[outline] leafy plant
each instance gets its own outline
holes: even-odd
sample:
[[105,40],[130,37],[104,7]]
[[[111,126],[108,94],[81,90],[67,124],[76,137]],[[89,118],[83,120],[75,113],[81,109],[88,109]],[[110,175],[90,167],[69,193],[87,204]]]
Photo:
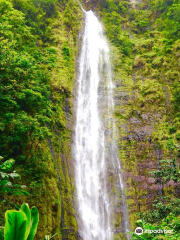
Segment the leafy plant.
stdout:
[[[23,162],[32,156],[33,150],[36,151],[38,144],[43,141],[43,139],[49,135],[49,131],[45,124],[50,123],[50,116],[52,115],[49,97],[50,93],[50,87],[48,84],[50,78],[49,75],[53,60],[51,58],[51,66],[49,66],[49,58],[51,54],[47,51],[44,58],[35,44],[35,38],[32,34],[31,29],[26,25],[26,21],[23,13],[13,8],[12,4],[8,1],[4,0],[0,0],[0,39],[0,73],[1,77],[0,96],[0,109],[1,113],[0,118],[0,132],[1,136],[0,143],[0,150],[3,156],[16,158],[19,162],[23,160]],[[48,70],[42,67],[42,63],[46,62]],[[24,155],[26,156],[23,158],[18,157]]]
[[[29,193],[22,189],[22,187],[26,187],[25,185],[13,184],[11,181],[11,179],[19,178],[20,180],[20,175],[14,170],[12,170],[13,167],[15,163],[15,160],[11,159],[10,159],[8,160],[7,160],[0,165],[0,195],[7,194],[7,193],[16,194],[27,194]],[[0,161],[4,160],[2,159],[4,158],[0,156]]]
[[0,240],[33,240],[36,233],[37,228],[39,219],[39,215],[38,211],[36,207],[32,207],[30,210],[28,204],[24,203],[21,207],[19,211],[13,210],[7,210],[5,214],[5,221],[4,234],[4,238],[1,230],[0,233]]
[[156,184],[161,183],[163,184],[168,182],[168,181],[172,180],[177,183],[180,179],[180,172],[179,168],[176,163],[176,159],[175,158],[172,160],[162,160],[158,161],[161,163],[161,169],[159,170],[154,171],[150,172],[156,180],[155,182]]
[[176,216],[180,215],[180,199],[176,198],[172,198],[167,196],[167,197],[156,199],[152,205],[151,209],[144,213],[141,213],[141,218],[145,221],[151,223],[155,223],[159,222],[163,219],[167,217],[171,213]]
[[[144,232],[143,234],[139,236],[133,232],[131,233],[132,237],[132,240],[156,240],[160,239],[169,240],[175,240],[180,238],[180,223],[179,225],[180,219],[180,215],[178,216],[176,216],[171,213],[166,217],[167,218],[162,219],[160,223],[156,224],[157,223],[152,224],[140,219],[136,223],[136,227],[140,227],[143,228]],[[164,232],[155,232],[160,229]],[[151,233],[147,232],[150,231],[151,231]],[[165,233],[164,231],[165,229],[166,231]],[[168,230],[169,232],[168,234],[167,232]],[[146,232],[144,231],[147,230]]]

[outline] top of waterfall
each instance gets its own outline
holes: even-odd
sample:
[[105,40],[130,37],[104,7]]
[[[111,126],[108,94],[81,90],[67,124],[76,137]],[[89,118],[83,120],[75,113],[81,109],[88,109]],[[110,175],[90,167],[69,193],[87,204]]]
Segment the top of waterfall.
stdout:
[[78,1],[82,10],[84,13],[91,12],[92,12],[92,10],[88,10],[88,11],[85,10],[80,2],[81,1]]
[[78,0],[78,4],[79,3],[81,8],[84,13],[86,13],[86,11],[83,7],[79,0]]
[[85,13],[86,13],[86,11],[82,6],[80,3],[82,11]]

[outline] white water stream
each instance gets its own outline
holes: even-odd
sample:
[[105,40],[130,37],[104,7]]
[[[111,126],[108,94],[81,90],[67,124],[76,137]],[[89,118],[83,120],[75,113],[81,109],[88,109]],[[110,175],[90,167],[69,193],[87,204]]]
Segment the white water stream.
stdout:
[[[109,59],[109,47],[103,33],[102,27],[97,18],[92,11],[84,12],[85,16],[85,25],[79,67],[76,119],[74,152],[75,164],[75,176],[77,193],[79,226],[79,233],[83,240],[113,240],[113,234],[110,221],[112,211],[107,187],[108,181],[107,169],[109,164],[113,165],[116,170],[118,169],[119,180],[121,192],[125,190],[120,172],[120,168],[116,144],[112,139],[115,133],[115,124],[111,117],[114,110],[113,94],[113,89],[110,64]],[[124,230],[128,231],[128,218],[124,218]],[[122,197],[122,204],[126,209],[124,194]],[[127,213],[125,208],[123,215],[125,217]]]

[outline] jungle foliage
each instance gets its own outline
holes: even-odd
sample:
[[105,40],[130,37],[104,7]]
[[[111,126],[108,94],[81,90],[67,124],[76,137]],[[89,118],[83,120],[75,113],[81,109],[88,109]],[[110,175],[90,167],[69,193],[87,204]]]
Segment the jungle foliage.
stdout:
[[0,164],[0,196],[2,197],[4,195],[10,194],[19,195],[24,194],[28,195],[29,193],[22,189],[27,187],[25,185],[15,184],[11,182],[15,179],[19,179],[21,178],[19,174],[14,170],[13,171],[13,167],[15,163],[16,162],[12,159],[11,159],[4,161],[3,160],[3,157],[0,156],[0,163],[2,162],[4,163]]
[[[27,183],[27,192],[30,192],[30,196],[36,197],[44,205],[43,199],[42,186],[46,184],[45,179],[49,179],[49,186],[55,183],[50,179],[55,174],[46,161],[50,158],[47,149],[47,142],[52,142],[59,156],[64,150],[63,141],[65,142],[69,136],[65,118],[71,113],[67,105],[67,99],[71,96],[75,66],[75,56],[77,48],[74,44],[79,31],[80,17],[78,19],[78,4],[71,0],[0,0],[0,116],[0,153],[6,160],[1,159],[0,166],[0,193],[3,198],[7,198],[14,194],[22,192],[21,184]],[[179,184],[179,162],[180,152],[179,148],[180,132],[180,85],[179,81],[180,31],[180,0],[142,0],[140,4],[132,8],[130,1],[120,0],[96,0],[91,3],[96,5],[104,22],[107,36],[113,45],[118,49],[119,67],[123,68],[128,76],[132,76],[134,71],[138,72],[133,90],[138,92],[140,96],[138,100],[139,106],[143,108],[146,103],[156,106],[165,101],[161,85],[170,88],[171,96],[165,100],[169,108],[165,124],[160,126],[164,131],[157,131],[156,141],[163,140],[170,155],[178,157],[160,163],[161,169],[154,169],[154,176],[159,184],[164,184],[171,179]],[[178,185],[175,190],[170,196],[163,195],[160,199],[156,199],[152,206],[152,210],[140,216],[141,220],[136,225],[145,226],[149,229],[154,229],[159,225],[162,229],[165,225],[174,230],[174,234],[166,239],[179,239],[179,204]],[[62,200],[57,197],[52,205],[55,213]],[[67,198],[71,193],[65,185],[66,180],[60,176]],[[156,239],[152,236],[145,235],[143,239]],[[51,227],[49,232],[52,236],[56,231]],[[52,217],[48,215],[49,209],[44,210],[50,220]],[[15,178],[19,178],[19,174],[23,178],[17,182]],[[55,196],[55,186],[51,191]],[[134,235],[132,239],[141,239]],[[149,80],[144,82],[144,76]],[[46,194],[50,194],[46,188]],[[42,194],[40,200],[38,194]]]
[[[0,153],[5,158],[0,160],[0,190],[1,200],[0,226],[4,223],[3,213],[12,206],[17,207],[24,201],[30,201],[29,205],[34,205],[39,206],[43,199],[44,194],[51,196],[49,192],[54,191],[53,197],[46,199],[49,204],[43,204],[40,208],[40,214],[47,209],[50,204],[51,208],[48,211],[50,216],[44,217],[51,221],[48,232],[43,232],[42,227],[47,225],[41,219],[39,224],[41,229],[37,235],[41,234],[40,238],[44,237],[47,233],[53,235],[60,226],[61,216],[61,202],[60,189],[67,188],[65,180],[60,166],[61,179],[64,185],[60,186],[58,182],[57,173],[51,150],[57,151],[59,155],[65,151],[65,145],[69,138],[70,132],[66,125],[66,114],[71,114],[69,99],[71,95],[73,81],[75,73],[75,59],[77,51],[77,34],[81,25],[79,12],[81,12],[78,2],[70,0],[0,0],[0,113]],[[52,226],[52,220],[53,222],[56,214],[59,221]],[[18,197],[19,194],[23,194],[23,197]],[[12,194],[16,195],[13,199]],[[65,162],[63,166],[65,170]],[[55,214],[51,214],[54,210]],[[68,177],[66,174],[66,181]]]
[[[54,124],[58,121],[56,112],[60,111],[57,106],[52,104],[52,72],[57,68],[57,64],[58,55],[56,45],[52,36],[52,29],[50,26],[61,10],[66,8],[66,19],[64,21],[68,22],[67,29],[77,32],[77,23],[69,7],[69,2],[65,1],[57,1],[53,0],[41,1],[18,1],[14,0],[10,1],[2,0],[0,2],[0,87],[0,113],[0,151],[4,158],[14,158],[17,164],[23,164],[36,163],[36,159],[44,161],[43,156],[42,142],[48,138],[51,138]],[[65,41],[62,50],[62,54],[64,57],[64,64],[68,65],[71,57],[69,48]],[[64,87],[64,89],[61,95],[62,100],[67,97],[69,90]],[[62,131],[66,128],[63,122],[59,127]],[[71,10],[78,11],[75,6]]]

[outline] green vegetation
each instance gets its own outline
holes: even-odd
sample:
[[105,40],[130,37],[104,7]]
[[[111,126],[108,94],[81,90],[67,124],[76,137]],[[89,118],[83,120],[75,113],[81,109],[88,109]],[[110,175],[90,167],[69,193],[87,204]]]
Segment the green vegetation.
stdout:
[[180,173],[178,165],[177,167],[176,159],[172,159],[174,160],[160,160],[161,166],[161,168],[162,169],[151,172],[151,173],[156,180],[155,184],[159,183],[164,184],[171,180],[172,180],[176,183],[180,181]]
[[33,240],[36,233],[37,228],[39,219],[39,215],[38,211],[36,207],[32,207],[30,210],[28,204],[23,204],[20,209],[19,211],[13,210],[7,210],[5,214],[5,221],[4,234],[0,229],[0,235],[1,239],[10,240]]
[[[132,239],[136,240],[137,239],[145,239],[149,240],[162,239],[180,239],[180,208],[179,206],[180,202],[180,198],[172,198],[171,196],[167,196],[166,197],[164,193],[160,198],[156,200],[151,209],[145,213],[140,214],[141,219],[136,222],[136,226],[141,227],[147,230],[166,230],[166,232],[160,233],[144,233],[138,237],[134,232]],[[179,175],[179,167],[177,167],[175,158],[172,160],[166,160],[160,161],[163,163],[162,168],[163,169],[152,172],[156,181],[155,183],[158,184],[159,183],[163,185],[164,184],[171,180],[178,183],[180,182]]]
[[[77,1],[73,0],[0,0],[0,129],[0,152],[4,159],[0,158],[0,188],[1,202],[0,225],[4,225],[4,214],[7,209],[15,208],[19,209],[23,202],[29,202],[30,206],[37,206],[40,216],[39,225],[35,239],[62,239],[62,235],[70,240],[77,239],[77,226],[73,201],[74,191],[74,185],[71,175],[72,170],[71,153],[72,96],[74,88],[75,67],[78,50],[77,37],[82,25],[82,12]],[[132,239],[179,239],[179,218],[180,214],[179,203],[180,109],[180,65],[179,61],[180,53],[180,0],[142,0],[134,4],[129,1],[121,0],[94,0],[83,3],[89,8],[94,7],[105,25],[105,32],[110,42],[111,48],[115,90],[115,117],[117,118],[120,155],[127,187],[126,191],[128,208],[130,212],[129,217],[132,230],[137,225],[148,229],[165,228],[174,230],[172,235],[143,234],[141,238],[134,235]],[[118,230],[121,226],[121,215],[117,210],[113,222]],[[114,238],[119,239],[123,238],[121,233],[117,233]],[[13,213],[18,215],[22,210]],[[21,221],[26,221],[24,215]],[[1,232],[0,239],[4,239]],[[112,188],[115,195],[116,189]]]
[[17,210],[23,202],[28,202],[31,206],[36,205],[39,210],[40,218],[38,230],[35,239],[43,239],[47,234],[51,235],[55,239],[62,239],[55,234],[61,227],[64,235],[70,239],[74,239],[77,233],[76,220],[74,215],[73,198],[74,186],[71,176],[71,151],[70,147],[71,141],[71,128],[67,123],[67,118],[70,122],[72,109],[71,98],[73,90],[73,81],[75,74],[76,59],[78,50],[77,39],[77,35],[81,28],[82,11],[77,1],[73,0],[32,0],[0,0],[0,104],[0,151],[6,162],[1,159],[0,172],[0,192],[2,201],[0,203],[1,210],[0,217],[0,225],[4,225],[4,212],[14,206]]
[[[169,214],[166,218],[162,219],[162,221],[157,224],[153,224],[147,223],[141,220],[137,221],[137,226],[139,226],[143,228],[144,229],[148,230],[147,233],[143,233],[143,234],[139,236],[134,233],[133,234],[132,240],[140,240],[138,239],[145,240],[143,239],[150,240],[162,239],[165,240],[174,240],[179,239],[180,235],[180,223],[179,225],[180,220],[180,216],[176,217],[175,215],[171,214]],[[148,233],[148,231],[158,230],[160,229],[164,231],[165,229],[165,233]]]
[[[10,180],[17,178],[20,179],[20,175],[14,170],[12,171],[13,166],[15,163],[16,162],[12,159],[10,159],[4,162],[0,165],[0,196],[11,193],[12,194],[27,194],[29,193],[22,189],[26,187],[24,184],[24,186],[17,184],[13,184]],[[0,161],[4,160],[2,159],[4,158],[0,156]]]

